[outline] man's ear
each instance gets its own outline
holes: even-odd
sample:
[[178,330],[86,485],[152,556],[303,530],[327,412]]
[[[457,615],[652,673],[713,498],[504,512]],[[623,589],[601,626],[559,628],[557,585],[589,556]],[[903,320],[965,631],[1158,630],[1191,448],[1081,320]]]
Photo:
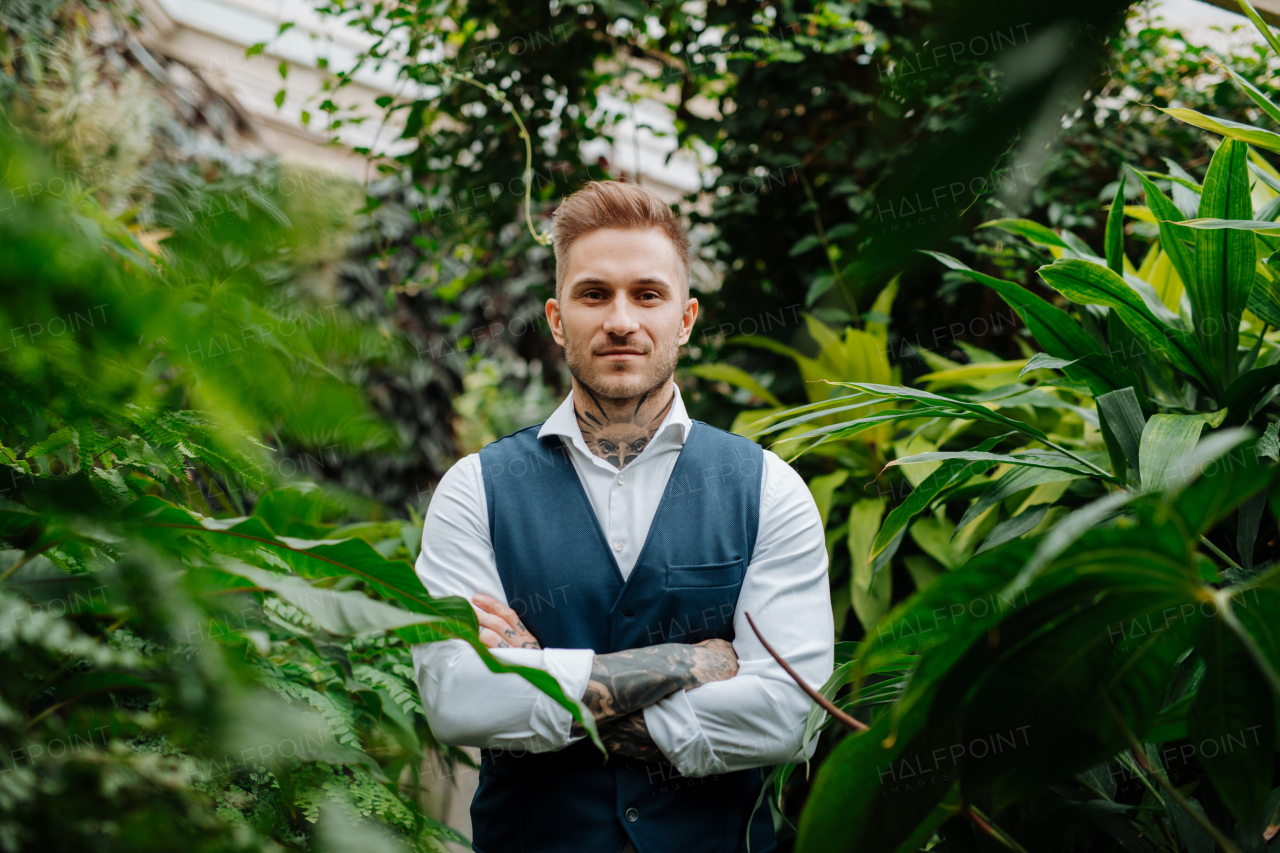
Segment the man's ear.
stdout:
[[685,303],[680,336],[678,340],[678,344],[684,344],[688,342],[698,314],[699,308],[699,301],[695,298],[688,298]]
[[559,304],[557,299],[553,298],[549,298],[545,305],[545,312],[551,332],[556,343],[562,346],[565,345]]

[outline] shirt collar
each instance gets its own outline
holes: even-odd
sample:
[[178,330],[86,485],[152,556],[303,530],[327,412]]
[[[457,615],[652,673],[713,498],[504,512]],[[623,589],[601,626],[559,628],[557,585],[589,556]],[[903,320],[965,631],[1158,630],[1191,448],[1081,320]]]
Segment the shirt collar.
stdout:
[[[549,435],[559,435],[569,439],[577,447],[590,455],[582,435],[573,406],[573,394],[572,390],[556,410],[545,421],[538,434],[539,439]],[[663,440],[681,446],[686,442],[693,423],[686,410],[678,387],[676,387],[673,404],[650,444]]]

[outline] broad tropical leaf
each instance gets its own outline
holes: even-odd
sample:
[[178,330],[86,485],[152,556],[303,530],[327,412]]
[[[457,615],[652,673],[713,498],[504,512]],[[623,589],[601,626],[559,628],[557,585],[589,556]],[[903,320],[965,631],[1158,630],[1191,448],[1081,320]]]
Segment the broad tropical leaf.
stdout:
[[1101,265],[1076,259],[1062,259],[1040,269],[1039,273],[1046,282],[1072,301],[1086,305],[1104,305],[1116,311],[1124,322],[1147,347],[1160,354],[1206,389],[1221,390],[1222,379],[1213,369],[1199,342],[1192,335],[1171,328],[1157,318],[1139,296],[1118,276]]

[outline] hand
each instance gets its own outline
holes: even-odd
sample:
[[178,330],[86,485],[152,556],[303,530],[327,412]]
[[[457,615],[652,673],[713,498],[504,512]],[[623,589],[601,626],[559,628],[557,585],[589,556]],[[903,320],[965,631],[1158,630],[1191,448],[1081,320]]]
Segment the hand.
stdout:
[[697,683],[687,689],[716,681],[729,679],[738,673],[738,657],[732,644],[722,639],[711,639],[694,644],[694,663],[692,674]]
[[524,648],[541,649],[540,644],[524,625],[514,610],[488,595],[477,593],[472,599],[477,611],[477,618],[481,628],[479,638],[487,648]]

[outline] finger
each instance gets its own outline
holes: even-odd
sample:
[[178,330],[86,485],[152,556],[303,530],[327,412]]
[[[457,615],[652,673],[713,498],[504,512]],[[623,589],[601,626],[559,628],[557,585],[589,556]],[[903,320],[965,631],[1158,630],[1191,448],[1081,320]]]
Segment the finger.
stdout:
[[488,648],[509,648],[510,645],[500,634],[486,627],[480,630],[479,637],[480,641]]
[[499,617],[518,632],[524,640],[535,640],[514,609],[485,594],[477,593],[473,598],[477,605],[487,612]]
[[473,595],[472,600],[475,606],[487,612],[493,613],[497,614],[497,609],[503,606],[498,600],[484,593],[477,593]]
[[492,614],[483,612],[477,613],[477,620],[480,625],[507,639],[509,641],[513,641],[517,638],[517,633],[513,627],[500,618]]
[[494,613],[505,621],[518,631],[523,633],[527,632],[527,630],[516,613],[511,607],[502,604],[498,602],[494,602],[495,606],[490,612]]

